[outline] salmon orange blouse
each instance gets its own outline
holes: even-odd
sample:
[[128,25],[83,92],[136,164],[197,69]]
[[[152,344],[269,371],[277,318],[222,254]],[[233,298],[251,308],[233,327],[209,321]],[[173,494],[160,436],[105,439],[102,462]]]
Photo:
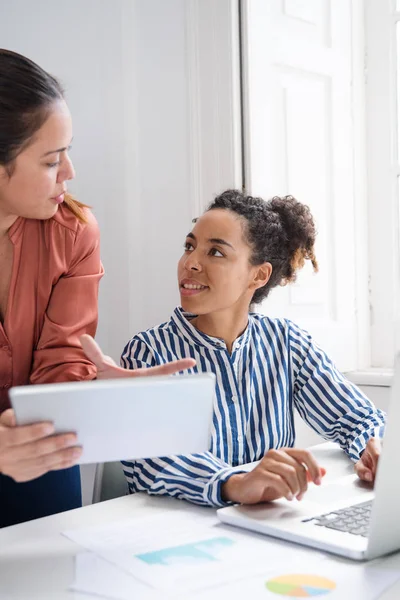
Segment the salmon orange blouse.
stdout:
[[66,206],[61,205],[54,217],[48,220],[38,220],[18,218],[9,231],[9,237],[14,247],[13,265],[7,307],[3,326],[0,322],[0,413],[9,406],[8,389],[12,386],[19,385],[91,379],[95,378],[95,367],[85,356],[78,339],[84,332],[94,336],[98,317],[98,287],[103,271],[100,259],[99,232],[96,220],[89,210],[84,211],[89,223],[81,223]]

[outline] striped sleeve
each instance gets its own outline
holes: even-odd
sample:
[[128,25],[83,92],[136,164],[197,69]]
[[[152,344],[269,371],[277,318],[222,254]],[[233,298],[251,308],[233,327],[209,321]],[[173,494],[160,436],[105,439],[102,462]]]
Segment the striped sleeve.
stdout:
[[[166,495],[187,500],[195,504],[220,507],[229,504],[222,500],[222,485],[233,474],[244,471],[232,467],[209,452],[200,454],[178,455],[158,458],[129,460],[121,461],[130,493],[145,491],[152,495]],[[159,363],[151,348],[146,345],[145,341],[136,336],[126,345],[121,357],[121,365],[128,369],[145,368],[155,366]]]
[[289,339],[292,368],[294,375],[294,403],[303,420],[325,439],[339,443],[352,460],[358,460],[368,441],[372,437],[383,437],[385,425],[385,413],[375,407],[371,401],[353,384],[344,378],[324,352],[315,344],[308,334],[289,321]]

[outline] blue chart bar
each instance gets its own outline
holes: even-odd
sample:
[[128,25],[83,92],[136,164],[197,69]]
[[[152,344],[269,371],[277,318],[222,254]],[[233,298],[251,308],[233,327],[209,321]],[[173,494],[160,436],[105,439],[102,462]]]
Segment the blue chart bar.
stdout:
[[232,539],[224,537],[218,537],[207,540],[172,547],[166,548],[156,551],[136,555],[136,557],[150,565],[162,565],[167,566],[177,564],[189,564],[193,565],[208,562],[214,562],[219,560],[219,555],[226,549],[230,547],[235,543]]

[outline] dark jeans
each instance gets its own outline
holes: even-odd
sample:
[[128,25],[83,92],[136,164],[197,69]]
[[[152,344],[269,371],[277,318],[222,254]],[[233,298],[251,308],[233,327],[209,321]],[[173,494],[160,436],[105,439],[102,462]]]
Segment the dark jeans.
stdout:
[[71,468],[58,471],[52,471],[32,481],[17,483],[9,477],[0,474],[0,528],[16,524],[80,507],[82,506],[80,472],[79,465]]

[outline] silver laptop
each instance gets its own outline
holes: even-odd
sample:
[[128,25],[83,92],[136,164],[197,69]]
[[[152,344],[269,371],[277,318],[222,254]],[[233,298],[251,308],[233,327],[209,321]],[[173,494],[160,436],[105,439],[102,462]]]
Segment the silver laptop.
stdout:
[[311,487],[301,502],[295,503],[283,499],[278,501],[252,506],[235,506],[219,509],[217,513],[220,520],[225,523],[341,555],[356,560],[369,560],[400,549],[400,516],[399,512],[400,486],[400,454],[398,429],[400,421],[400,354],[396,358],[389,410],[384,442],[384,449],[380,458],[377,475],[373,491],[359,482],[356,475],[351,475],[334,482]]
[[15,387],[10,389],[10,399],[16,414],[17,423],[23,425],[45,420],[53,421],[57,432],[77,432],[78,444],[84,448],[79,463],[92,463],[190,453],[207,451],[209,447],[215,389],[215,374],[198,374],[175,377],[168,376],[38,385]]

